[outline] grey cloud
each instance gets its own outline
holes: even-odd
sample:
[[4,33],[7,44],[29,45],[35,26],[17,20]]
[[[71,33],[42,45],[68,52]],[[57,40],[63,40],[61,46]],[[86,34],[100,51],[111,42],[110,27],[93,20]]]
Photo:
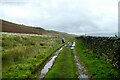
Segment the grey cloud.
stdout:
[[[117,6],[117,1],[111,0],[105,0],[107,1],[102,0],[98,0],[98,2],[95,0],[56,0],[50,0],[52,1],[46,0],[40,0],[40,2],[35,3],[31,2],[19,3],[1,3],[1,6],[0,11],[2,12],[0,18],[1,18],[18,23],[35,26],[41,27],[47,29],[51,29],[64,32],[71,33],[76,33],[76,34],[92,32],[106,32],[106,28],[108,32],[116,32],[117,30]],[[109,11],[104,11],[107,10]],[[106,2],[108,3],[105,3]]]

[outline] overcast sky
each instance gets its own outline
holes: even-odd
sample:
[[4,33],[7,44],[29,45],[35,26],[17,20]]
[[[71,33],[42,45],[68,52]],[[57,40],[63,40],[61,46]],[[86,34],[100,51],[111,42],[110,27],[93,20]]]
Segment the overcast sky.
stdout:
[[117,32],[118,30],[118,1],[120,0],[40,0],[36,2],[14,2],[5,2],[5,0],[1,0],[4,2],[0,2],[0,18],[3,19],[17,23],[37,27],[41,27],[45,29],[54,30],[64,32],[77,34],[86,33],[110,33]]

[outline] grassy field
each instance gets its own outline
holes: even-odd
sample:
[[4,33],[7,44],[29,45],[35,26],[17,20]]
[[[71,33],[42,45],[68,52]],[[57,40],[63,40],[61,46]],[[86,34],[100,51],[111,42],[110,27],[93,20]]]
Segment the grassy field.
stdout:
[[86,48],[80,40],[78,40],[80,41],[76,40],[76,48],[77,54],[78,54],[81,61],[85,63],[83,64],[88,68],[88,72],[91,78],[105,78],[103,79],[110,78],[110,79],[114,78],[112,79],[116,78],[120,78],[120,76],[117,70],[115,70],[109,62],[105,61],[103,57],[101,56],[97,56],[99,55],[95,54],[90,50]]
[[64,44],[61,44],[61,38],[50,37],[46,37],[30,36],[15,36],[9,35],[9,36],[4,34],[3,36],[2,34],[2,77],[5,78],[33,78],[35,77],[33,73],[36,69],[38,69],[40,64],[49,56],[57,49]]
[[[5,78],[28,78],[35,78],[38,76],[35,76],[35,71],[39,69],[41,64],[56,50],[62,46],[64,44],[61,44],[61,38],[59,37],[47,37],[33,36],[29,36],[11,35],[3,34],[2,37],[2,77]],[[77,54],[79,57],[81,62],[83,62],[83,64],[88,70],[87,69],[90,78],[120,78],[119,73],[116,69],[113,68],[111,64],[107,61],[105,61],[103,57],[96,54],[91,50],[86,48],[80,40],[76,40],[76,47],[75,47]],[[77,77],[75,73],[76,73],[76,69],[75,71],[76,66],[75,65],[73,52],[70,48],[65,47],[60,53],[54,64],[52,68],[45,77],[46,78],[52,79],[53,78],[70,78],[74,79]],[[74,41],[74,38],[69,38],[65,41]]]
[[50,73],[49,71],[48,73],[45,78],[45,79],[49,78],[50,79],[55,78],[53,79],[58,78],[76,78],[75,69],[74,59],[73,52],[70,48],[64,48],[60,53],[53,66],[51,70],[50,69]]

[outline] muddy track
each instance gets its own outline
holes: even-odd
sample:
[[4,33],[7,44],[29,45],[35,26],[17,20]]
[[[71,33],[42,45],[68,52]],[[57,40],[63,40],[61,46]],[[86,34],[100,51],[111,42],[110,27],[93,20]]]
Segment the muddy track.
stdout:
[[[78,76],[75,77],[79,79],[86,78],[88,78],[88,76],[89,75],[85,74],[86,69],[80,64],[79,58],[76,53],[75,48],[75,42],[73,42],[73,45],[71,41],[69,44],[69,41],[67,46],[66,46],[65,52],[68,52],[66,50],[68,50],[68,48],[73,49],[72,51],[73,53],[74,58],[73,56],[74,60],[72,61],[75,61],[75,65],[73,65],[67,64],[71,66],[68,67],[72,66],[76,66],[76,72],[73,74]],[[60,58],[61,56],[62,55],[58,56],[60,52],[65,46],[65,45],[55,53],[55,56],[54,54],[46,64],[42,70],[41,69],[41,73],[39,77],[39,80],[44,78],[49,71],[54,69],[56,67],[52,66],[57,64],[56,63],[58,64],[56,61],[57,56],[60,60],[59,56]],[[58,65],[56,66],[59,66],[60,71],[61,69],[65,69],[61,67],[63,67],[64,66]],[[58,76],[63,73],[56,71],[54,71],[58,73]],[[65,54],[67,53],[62,53],[60,54],[70,55],[70,53]],[[64,63],[65,63],[63,60],[61,64]],[[66,60],[70,60],[68,59],[66,58]],[[64,65],[65,68],[67,66]],[[55,77],[53,76],[52,76],[53,78]],[[63,57],[65,57],[64,55]],[[72,69],[71,67],[70,69]],[[65,76],[64,74],[63,76]]]
[[76,68],[77,66],[76,70],[77,72],[76,73],[78,77],[79,80],[83,79],[81,78],[86,78],[87,80],[88,76],[89,75],[85,74],[86,70],[81,64],[78,56],[76,53],[75,46],[75,42],[73,42],[71,49],[73,49],[74,57],[74,59],[76,63]]
[[[67,44],[65,44],[65,45],[55,51],[51,56],[50,58],[49,56],[49,60],[45,63],[43,64],[45,64],[43,68],[41,69],[40,74],[37,80],[39,79],[39,80],[44,78],[45,76],[49,71],[52,67],[55,61],[55,60],[58,56],[60,52]],[[47,59],[48,59],[48,58],[47,57]]]

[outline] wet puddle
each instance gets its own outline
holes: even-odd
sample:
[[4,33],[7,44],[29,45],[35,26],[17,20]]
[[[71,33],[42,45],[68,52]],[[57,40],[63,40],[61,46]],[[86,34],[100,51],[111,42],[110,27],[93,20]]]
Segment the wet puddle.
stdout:
[[75,47],[75,42],[73,42],[72,46]]
[[72,47],[69,48],[74,49],[75,46],[75,42],[73,42]]
[[[79,59],[79,58],[76,54],[75,49],[74,52],[74,58],[76,62],[77,70],[77,74],[79,79],[81,80],[83,78],[88,78],[88,75],[84,74],[84,72],[86,72],[85,68],[81,66]],[[75,42],[73,42],[71,49],[74,49],[75,46]]]
[[74,49],[74,47],[71,47],[71,49]]
[[[45,77],[45,76],[51,68],[53,65],[55,61],[55,60],[58,56],[60,52],[66,45],[66,44],[62,47],[56,52],[55,53],[50,59],[41,71],[40,77],[39,78],[41,79]],[[70,42],[66,43],[69,44],[69,43]]]
[[68,41],[68,46],[65,48],[70,48],[68,47],[72,45],[71,41],[70,43],[69,43]]

